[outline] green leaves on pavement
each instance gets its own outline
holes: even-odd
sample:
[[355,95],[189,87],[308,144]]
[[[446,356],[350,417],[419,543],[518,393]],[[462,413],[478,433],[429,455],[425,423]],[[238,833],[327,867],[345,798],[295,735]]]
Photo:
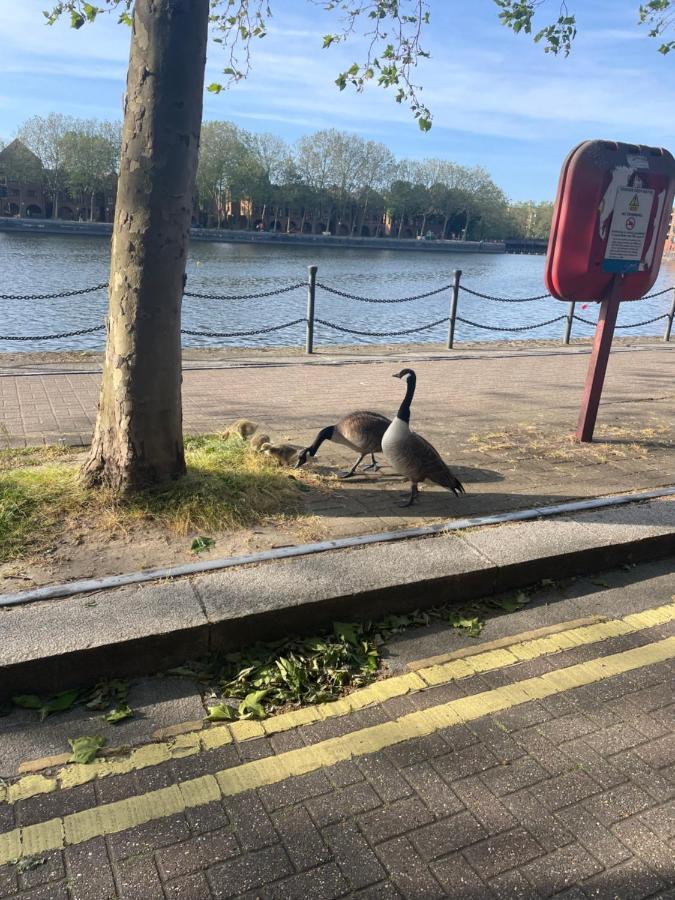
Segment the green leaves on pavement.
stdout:
[[51,714],[67,710],[75,706],[80,696],[80,691],[76,689],[74,690],[68,690],[57,694],[45,700],[37,695],[16,695],[12,697],[12,703],[20,708],[31,709],[38,711],[40,716],[40,720],[43,721]]
[[69,761],[84,764],[88,764],[92,762],[105,743],[104,737],[96,736],[86,736],[74,739],[67,739],[72,749],[72,754]]

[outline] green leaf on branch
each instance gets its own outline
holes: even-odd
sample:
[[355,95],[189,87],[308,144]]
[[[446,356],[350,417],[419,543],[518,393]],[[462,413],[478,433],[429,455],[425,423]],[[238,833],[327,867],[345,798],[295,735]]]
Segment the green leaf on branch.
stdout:
[[250,718],[261,719],[265,718],[267,714],[261,703],[268,693],[268,690],[259,690],[248,694],[239,705],[238,713],[241,718]]
[[67,739],[72,749],[72,753],[70,761],[82,764],[89,764],[94,760],[98,753],[105,743],[104,737],[96,736],[87,736],[74,739]]

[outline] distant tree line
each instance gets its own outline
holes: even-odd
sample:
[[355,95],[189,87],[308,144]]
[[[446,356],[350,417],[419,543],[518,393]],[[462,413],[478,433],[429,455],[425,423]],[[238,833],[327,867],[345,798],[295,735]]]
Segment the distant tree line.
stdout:
[[[552,203],[511,203],[482,166],[464,166],[444,159],[400,160],[383,144],[346,132],[326,128],[301,138],[292,146],[274,134],[250,132],[224,120],[203,123],[197,176],[195,219],[204,226],[234,228],[270,227],[274,230],[305,232],[320,229],[337,234],[403,237],[433,235],[477,240],[498,238],[547,239],[551,221]],[[33,116],[18,129],[17,136],[31,154],[12,154],[13,171],[4,173],[18,181],[39,183],[52,202],[52,216],[58,217],[59,199],[66,194],[89,197],[89,218],[94,218],[94,197],[108,189],[118,170],[120,147],[120,125],[115,122],[76,119],[54,113],[45,117]]]

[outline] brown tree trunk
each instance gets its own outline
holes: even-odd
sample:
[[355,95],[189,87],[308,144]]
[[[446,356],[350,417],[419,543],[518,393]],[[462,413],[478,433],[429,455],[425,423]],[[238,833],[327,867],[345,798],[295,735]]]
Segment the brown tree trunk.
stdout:
[[105,483],[122,493],[180,476],[185,472],[182,430],[181,387],[181,308],[201,121],[209,0],[136,0],[124,114],[124,126],[112,248],[106,352],[97,420],[90,454],[81,474],[88,485]]

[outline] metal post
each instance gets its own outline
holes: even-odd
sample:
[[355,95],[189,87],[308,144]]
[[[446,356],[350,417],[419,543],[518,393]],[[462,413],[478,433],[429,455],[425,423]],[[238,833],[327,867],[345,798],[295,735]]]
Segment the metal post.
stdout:
[[570,340],[571,332],[575,310],[575,301],[573,301],[568,304],[568,310],[566,320],[566,324],[564,338],[564,344],[569,346]]
[[673,299],[670,310],[667,320],[666,328],[664,336],[664,341],[669,342],[674,319],[675,317],[675,287],[673,287]]
[[315,265],[308,266],[308,294],[307,307],[306,330],[306,340],[305,349],[307,354],[313,354],[314,316],[316,276],[318,267]]
[[612,339],[620,304],[620,297],[623,276],[613,276],[606,298],[602,301],[584,390],[576,434],[576,439],[581,442],[592,442],[594,429],[611,347]]
[[448,349],[453,349],[455,325],[460,283],[462,270],[454,270],[453,275],[453,279],[449,317],[448,344]]

